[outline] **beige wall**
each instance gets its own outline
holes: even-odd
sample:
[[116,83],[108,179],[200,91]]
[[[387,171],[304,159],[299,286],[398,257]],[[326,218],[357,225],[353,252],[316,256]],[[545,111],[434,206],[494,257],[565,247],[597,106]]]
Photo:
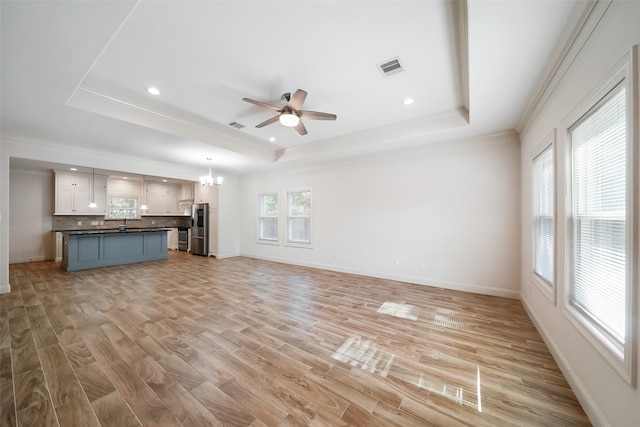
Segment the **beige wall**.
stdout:
[[[432,144],[416,149],[287,173],[243,177],[241,184],[240,217],[240,248],[243,255],[334,270],[514,298],[519,298],[520,197],[519,140],[515,134],[507,133],[496,136]],[[307,187],[313,189],[312,249],[257,243],[258,193],[279,192]],[[281,233],[286,227],[285,221],[280,222]]]
[[54,197],[53,193],[54,185],[53,175],[49,173],[11,169],[10,177],[9,196],[11,201],[9,212],[9,263],[49,260],[55,257],[54,239],[51,218],[53,210]]

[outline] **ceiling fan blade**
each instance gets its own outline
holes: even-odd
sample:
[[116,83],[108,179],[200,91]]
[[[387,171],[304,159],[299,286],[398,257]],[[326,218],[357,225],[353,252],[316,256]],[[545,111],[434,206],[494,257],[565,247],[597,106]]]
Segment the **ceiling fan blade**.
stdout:
[[306,127],[304,125],[301,119],[298,124],[294,127],[297,132],[301,135],[306,135],[307,133]]
[[316,120],[336,120],[337,116],[334,114],[305,110],[299,110],[298,113],[300,118]]
[[278,121],[279,119],[279,115],[277,115],[275,116],[270,118],[262,122],[255,126],[257,128],[261,128],[265,126],[269,125]]
[[270,109],[270,110],[279,111],[281,110],[281,108],[267,103],[255,100],[248,98],[244,97],[246,98],[242,98],[243,100],[244,101],[263,107]]
[[289,107],[293,109],[293,110],[297,110],[300,109],[306,98],[307,94],[307,92],[301,89],[297,89],[295,93],[292,95],[290,100],[287,105]]

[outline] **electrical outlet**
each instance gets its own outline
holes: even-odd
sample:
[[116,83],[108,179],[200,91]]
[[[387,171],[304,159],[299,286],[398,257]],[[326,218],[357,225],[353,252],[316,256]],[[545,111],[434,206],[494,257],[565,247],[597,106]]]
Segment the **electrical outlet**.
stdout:
[[338,255],[337,252],[334,252],[333,255],[333,259],[336,260],[338,259]]
[[420,268],[421,270],[425,270],[426,268],[426,261],[425,263],[424,261],[420,263]]
[[152,220],[152,225],[155,225],[155,220]]
[[80,227],[82,225],[82,221],[77,221],[77,223]]
[[400,263],[399,259],[395,258],[397,259],[394,259],[394,264],[395,266],[399,266],[400,264]]
[[93,221],[92,219],[91,224],[92,226],[96,226],[100,223],[97,221]]

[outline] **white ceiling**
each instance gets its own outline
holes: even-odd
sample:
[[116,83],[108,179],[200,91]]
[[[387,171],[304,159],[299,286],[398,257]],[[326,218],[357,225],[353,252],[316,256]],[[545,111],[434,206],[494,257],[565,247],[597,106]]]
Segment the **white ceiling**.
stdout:
[[[205,168],[209,156],[215,169],[239,174],[396,149],[427,142],[514,130],[577,2],[561,0],[459,1],[262,1],[2,1],[1,114],[3,136],[54,143],[188,167]],[[301,137],[295,130],[276,123],[257,130],[254,126],[275,114],[241,100],[246,97],[282,106],[281,94],[300,88],[309,92],[303,109],[335,113],[337,121],[304,121],[309,134]],[[385,78],[376,64],[398,57],[405,71]],[[162,93],[154,97],[144,90],[156,85]],[[228,126],[233,120],[246,126],[242,130]],[[411,106],[402,105],[407,96],[416,100]]]

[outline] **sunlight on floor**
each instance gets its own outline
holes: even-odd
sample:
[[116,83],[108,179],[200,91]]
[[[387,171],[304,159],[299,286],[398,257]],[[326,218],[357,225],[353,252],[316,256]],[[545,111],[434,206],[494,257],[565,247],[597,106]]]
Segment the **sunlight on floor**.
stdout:
[[444,308],[438,308],[435,315],[434,319],[433,324],[437,326],[442,326],[447,328],[458,329],[464,329],[469,326],[463,321],[459,318],[465,316],[475,317],[475,314],[469,315],[463,315],[453,310],[448,309]]
[[374,341],[363,339],[359,336],[354,336],[347,339],[343,345],[332,355],[333,359],[346,363],[372,373],[375,373],[383,377],[386,377],[392,365],[394,355],[385,352],[377,348]]
[[384,302],[381,307],[377,311],[378,313],[385,314],[400,318],[412,320],[418,320],[418,307],[406,304],[402,304],[390,302]]

